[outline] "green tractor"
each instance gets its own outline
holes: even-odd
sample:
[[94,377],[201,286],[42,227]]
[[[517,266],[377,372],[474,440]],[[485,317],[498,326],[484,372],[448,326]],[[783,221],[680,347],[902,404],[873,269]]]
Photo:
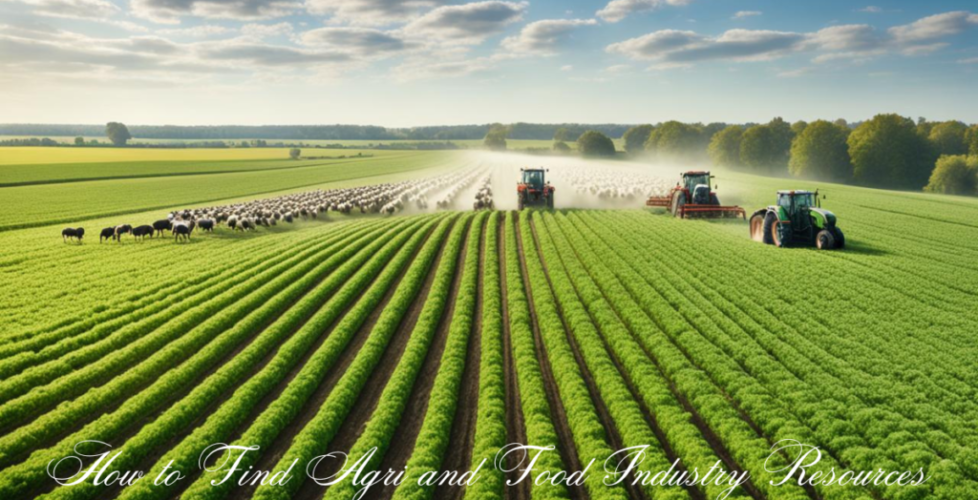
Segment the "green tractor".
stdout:
[[750,217],[750,228],[751,236],[754,240],[780,247],[797,246],[815,246],[819,249],[840,249],[845,247],[845,239],[843,233],[837,226],[837,217],[831,212],[821,208],[818,191],[777,191],[777,204],[757,211]]
[[549,170],[541,169],[521,168],[522,178],[517,184],[518,209],[521,210],[526,207],[545,207],[549,209],[554,209],[554,188],[545,178],[545,173]]

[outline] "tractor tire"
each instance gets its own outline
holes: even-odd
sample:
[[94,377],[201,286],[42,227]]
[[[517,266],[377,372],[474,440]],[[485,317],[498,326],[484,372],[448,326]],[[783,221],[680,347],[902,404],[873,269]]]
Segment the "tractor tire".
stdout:
[[762,243],[780,246],[782,246],[775,241],[776,233],[776,228],[777,216],[772,212],[768,212],[764,217],[762,225]]
[[837,227],[831,228],[831,232],[835,240],[835,247],[838,249],[845,249],[845,237],[842,231]]
[[836,242],[834,237],[830,231],[826,230],[820,230],[816,236],[816,245],[819,250],[830,250],[836,248]]
[[683,213],[683,208],[686,203],[686,196],[684,192],[680,191],[676,191],[673,195],[671,211],[674,217],[682,217]]
[[765,240],[765,231],[764,226],[765,216],[762,214],[755,214],[750,221],[750,234],[752,239],[759,242],[770,243]]

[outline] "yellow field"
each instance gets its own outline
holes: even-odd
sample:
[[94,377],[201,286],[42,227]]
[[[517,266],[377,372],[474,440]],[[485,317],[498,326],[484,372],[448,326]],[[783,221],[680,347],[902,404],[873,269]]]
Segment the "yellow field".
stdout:
[[[0,147],[0,165],[87,163],[148,161],[198,161],[288,159],[289,148],[264,148],[206,149],[202,148],[182,149],[141,149],[97,147],[93,148],[57,147]],[[303,156],[311,157],[320,156],[354,156],[362,151],[356,150],[342,150],[310,149],[303,149]],[[389,151],[364,151],[365,155],[384,156],[394,153]]]

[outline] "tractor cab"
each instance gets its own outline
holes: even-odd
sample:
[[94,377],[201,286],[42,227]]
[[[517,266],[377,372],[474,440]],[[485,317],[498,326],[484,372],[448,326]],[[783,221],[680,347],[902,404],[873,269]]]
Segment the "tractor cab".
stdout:
[[530,189],[537,191],[542,190],[545,183],[545,171],[542,169],[522,169],[522,184],[526,185]]
[[789,214],[793,215],[801,211],[817,206],[817,194],[810,191],[778,191],[777,196],[777,202],[778,206],[783,207]]

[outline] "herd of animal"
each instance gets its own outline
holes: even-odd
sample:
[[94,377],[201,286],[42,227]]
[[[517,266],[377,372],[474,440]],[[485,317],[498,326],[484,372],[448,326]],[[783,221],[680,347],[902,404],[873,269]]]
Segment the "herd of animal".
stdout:
[[[330,211],[347,214],[357,211],[363,214],[371,213],[392,214],[413,205],[420,209],[428,208],[428,194],[449,189],[445,199],[438,202],[439,208],[449,208],[452,199],[463,187],[471,185],[481,174],[479,168],[430,178],[350,188],[311,191],[240,203],[173,211],[167,217],[151,224],[135,226],[123,224],[101,229],[100,242],[109,241],[120,242],[127,233],[137,240],[165,236],[168,230],[176,242],[188,241],[195,230],[210,232],[224,223],[231,230],[250,231],[262,226],[268,227],[275,226],[280,222],[291,223],[298,219],[313,219]],[[485,176],[474,205],[476,209],[493,208],[489,178]],[[65,228],[62,232],[63,241],[81,242],[86,230],[80,228]]]

